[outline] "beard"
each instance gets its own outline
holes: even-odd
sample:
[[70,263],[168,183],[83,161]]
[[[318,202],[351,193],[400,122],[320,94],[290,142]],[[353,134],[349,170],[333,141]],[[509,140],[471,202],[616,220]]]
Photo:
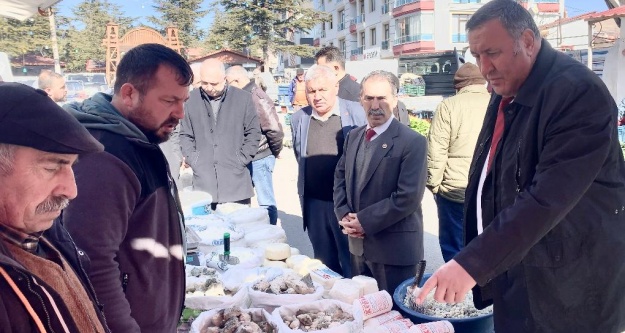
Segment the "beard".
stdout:
[[142,131],[150,143],[158,144],[168,141],[174,131],[170,132],[160,131],[165,127],[171,125],[175,128],[179,124],[179,120],[173,117],[168,118],[168,119],[159,125],[154,128],[145,124],[146,120],[151,118],[150,112],[141,107],[140,109],[134,112],[128,117],[130,121]]
[[63,196],[54,196],[56,197],[51,197],[37,206],[35,213],[38,214],[45,214],[61,210],[67,207],[70,201],[67,197]]

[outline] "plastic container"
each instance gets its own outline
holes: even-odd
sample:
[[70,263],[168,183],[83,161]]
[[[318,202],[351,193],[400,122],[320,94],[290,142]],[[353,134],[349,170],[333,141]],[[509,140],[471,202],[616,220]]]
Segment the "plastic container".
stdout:
[[[405,306],[403,302],[406,295],[407,287],[413,283],[414,277],[406,280],[398,286],[393,295],[393,299],[399,310],[405,317],[410,319],[416,324],[445,320],[449,321],[453,326],[456,333],[494,333],[494,323],[492,313],[490,314],[476,317],[456,319],[450,318],[442,318],[432,317],[418,312]],[[424,283],[432,274],[426,274],[418,286],[423,286]]]

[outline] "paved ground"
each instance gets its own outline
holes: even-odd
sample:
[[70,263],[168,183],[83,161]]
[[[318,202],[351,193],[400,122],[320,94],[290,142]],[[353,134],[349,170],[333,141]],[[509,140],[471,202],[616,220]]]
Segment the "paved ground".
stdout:
[[[302,215],[296,186],[297,178],[297,164],[292,148],[285,148],[277,160],[274,172],[274,185],[279,213],[279,217],[282,226],[285,230],[287,235],[287,239],[290,245],[299,249],[301,253],[312,257],[313,253],[311,244],[307,235],[303,230],[302,225]],[[426,190],[422,204],[424,218],[425,258],[427,261],[427,267],[426,272],[431,272],[443,264],[442,258],[438,242],[438,222],[436,210],[436,205],[430,192]],[[290,138],[290,133],[285,133],[287,138]]]

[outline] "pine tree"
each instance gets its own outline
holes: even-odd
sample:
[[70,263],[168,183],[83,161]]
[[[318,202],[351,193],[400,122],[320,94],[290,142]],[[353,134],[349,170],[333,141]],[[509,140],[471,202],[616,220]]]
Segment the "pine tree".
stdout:
[[43,56],[51,56],[50,33],[48,18],[38,15],[36,15],[24,21],[6,18],[0,18],[0,50],[9,54],[10,57],[19,57],[31,53],[37,53]]
[[240,23],[241,19],[238,14],[237,11],[233,10],[227,13],[217,11],[207,37],[203,44],[204,48],[210,51],[212,51],[224,48],[242,52],[247,48],[250,49],[254,47],[250,43],[250,35],[252,31],[249,26],[242,26]]
[[156,11],[160,13],[160,18],[152,16],[147,19],[155,25],[155,29],[164,32],[167,26],[172,24],[178,28],[179,32],[179,36],[183,43],[183,47],[192,47],[197,45],[204,35],[204,31],[198,28],[198,21],[205,16],[209,11],[201,9],[202,0],[155,0],[156,5],[153,6]]
[[295,33],[309,32],[315,25],[328,19],[327,14],[307,7],[305,0],[220,0],[220,4],[229,14],[233,11],[236,16],[238,25],[250,29],[249,40],[248,44],[258,46],[262,51],[263,60],[267,62],[270,52],[279,51],[300,56],[311,56],[315,50],[312,46],[294,44],[290,37]]
[[76,5],[72,10],[73,14],[73,18],[64,21],[70,25],[61,25],[60,31],[65,31],[65,37],[60,42],[62,50],[61,56],[61,60],[66,62],[66,71],[84,71],[87,60],[92,60],[105,62],[106,48],[101,44],[105,36],[107,23],[112,22],[119,24],[120,28],[120,37],[122,37],[126,30],[130,27],[134,19],[123,15],[119,6],[103,0],[86,0]]

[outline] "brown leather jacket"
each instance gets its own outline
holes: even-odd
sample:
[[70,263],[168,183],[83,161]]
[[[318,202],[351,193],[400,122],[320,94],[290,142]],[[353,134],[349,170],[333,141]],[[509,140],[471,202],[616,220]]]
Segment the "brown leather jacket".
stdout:
[[253,160],[259,160],[272,154],[277,157],[282,149],[284,133],[277,114],[274,103],[270,97],[258,86],[254,82],[250,82],[242,89],[251,93],[258,116],[262,133],[258,151]]

